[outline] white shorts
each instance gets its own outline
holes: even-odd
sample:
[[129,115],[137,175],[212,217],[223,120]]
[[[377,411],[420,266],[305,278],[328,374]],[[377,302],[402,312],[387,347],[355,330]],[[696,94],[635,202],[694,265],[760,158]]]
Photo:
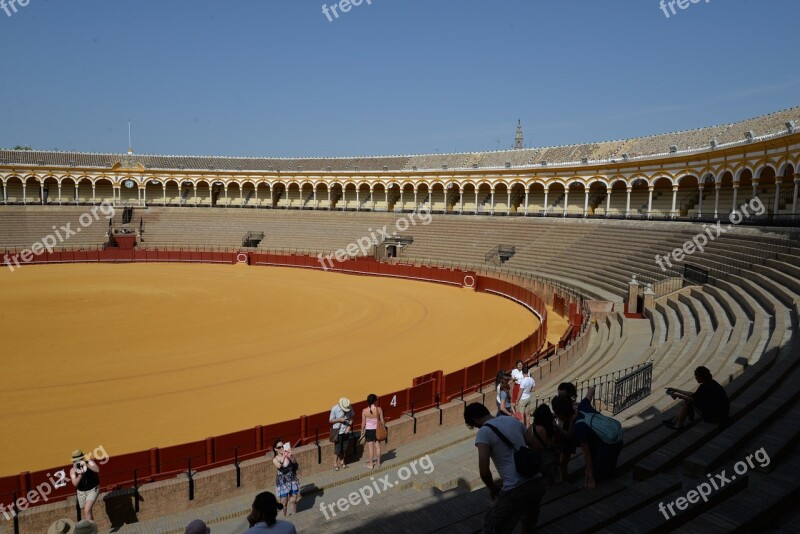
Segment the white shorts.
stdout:
[[78,490],[77,495],[79,507],[82,509],[84,508],[87,501],[95,502],[99,495],[99,486],[87,491],[82,491]]

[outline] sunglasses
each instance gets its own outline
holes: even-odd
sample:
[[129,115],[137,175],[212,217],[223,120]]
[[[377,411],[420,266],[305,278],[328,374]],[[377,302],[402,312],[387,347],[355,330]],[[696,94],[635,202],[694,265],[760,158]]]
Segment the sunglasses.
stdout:
[[280,445],[275,447],[277,450],[281,450],[285,447],[283,445]]

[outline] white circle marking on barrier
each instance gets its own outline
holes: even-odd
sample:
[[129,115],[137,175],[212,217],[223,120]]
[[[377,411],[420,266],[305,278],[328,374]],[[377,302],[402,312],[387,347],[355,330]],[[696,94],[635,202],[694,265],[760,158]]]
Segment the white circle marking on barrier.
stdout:
[[248,255],[244,253],[239,253],[237,256],[237,262],[240,263],[246,263],[248,259]]
[[464,278],[464,286],[468,288],[473,288],[475,285],[475,281],[474,277],[470,275],[466,275]]

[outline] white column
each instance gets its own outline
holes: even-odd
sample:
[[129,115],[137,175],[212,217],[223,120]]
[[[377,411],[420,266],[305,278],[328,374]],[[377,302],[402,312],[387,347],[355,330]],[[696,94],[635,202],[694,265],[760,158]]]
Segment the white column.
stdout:
[[404,207],[404,187],[401,187],[401,194],[400,198],[401,208],[401,212],[403,211]]
[[44,205],[45,204],[44,197],[44,181],[40,182],[40,201],[41,205]]
[[563,214],[563,216],[566,217],[568,208],[568,200],[569,190],[567,187],[565,190]]
[[718,218],[719,204],[719,197],[721,186],[721,184],[717,183],[715,183],[715,193],[714,214],[714,219]]
[[585,189],[585,194],[584,213],[584,217],[587,217],[588,215],[589,195],[589,191]]
[[530,189],[526,188],[525,195],[525,201],[524,199],[525,204],[524,213],[526,215],[528,214],[529,206],[529,190]]
[[544,193],[544,214],[546,215],[548,211],[548,202],[549,188],[545,188]]
[[779,200],[781,189],[781,182],[777,179],[780,177],[776,177],[775,191],[775,195],[773,213],[775,215],[777,215],[779,208]]
[[270,186],[270,208],[274,207],[274,191],[275,187],[273,186],[276,184],[274,184]]
[[[162,191],[163,201],[163,205],[166,206],[166,183],[162,182]],[[212,192],[213,190],[213,183],[212,185]]]
[[[7,188],[5,183],[0,182],[0,187],[2,187],[3,197],[3,203],[7,205]],[[797,192],[797,188],[795,188],[795,193]]]
[[511,211],[511,190],[509,189],[507,189],[507,215],[510,215]]
[[[198,205],[197,183],[193,183],[193,190],[194,206],[197,207]],[[257,202],[257,185],[255,190],[256,196],[256,204]]]
[[796,174],[794,181],[794,186],[792,214],[796,216],[798,213],[798,195],[800,188],[800,174]]
[[239,186],[240,196],[240,206],[244,205],[243,204],[243,185],[241,185]]
[[228,200],[227,189],[228,185],[227,182],[224,186],[224,190],[225,206],[227,208],[229,204]]
[[332,209],[331,202],[331,187],[330,184],[327,188],[327,194],[328,210]]
[[652,205],[654,188],[653,186],[649,186],[649,194],[648,201],[647,216],[649,219],[652,215]]
[[459,190],[459,214],[463,214],[464,196],[464,192],[460,185]]
[[731,212],[736,211],[737,207],[738,187],[739,187],[737,183],[733,183],[733,198],[732,203]]
[[631,215],[630,214],[630,210],[631,198],[632,187],[628,186],[627,189],[626,211],[625,213],[626,217]]
[[62,199],[62,188],[61,183],[58,183],[58,204],[61,205]]
[[607,187],[606,211],[605,212],[606,216],[608,216],[610,211],[612,189]]
[[494,196],[495,192],[494,187],[492,187],[490,192],[491,200],[491,209],[490,214],[494,216],[495,200]]
[[96,202],[96,185],[94,184],[92,184],[92,204],[94,205]]
[[23,182],[22,186],[23,194],[23,204],[25,204],[27,203],[26,186],[26,182]]
[[360,209],[360,186],[357,186],[357,191],[356,189],[357,195],[357,211],[361,210]]
[[79,201],[79,185],[76,181],[75,188],[75,204],[78,205]]
[[414,190],[414,210],[412,211],[416,211],[418,208],[418,190],[416,187]]
[[478,204],[479,198],[478,188],[476,188],[475,191],[475,212],[476,214],[479,212],[479,208]]
[[141,189],[142,193],[142,205],[146,207],[147,200],[146,197],[146,182]]
[[677,214],[676,209],[677,205],[676,204],[677,200],[678,186],[674,186],[673,188],[672,203],[671,216],[675,218]]
[[385,195],[386,211],[389,212],[389,204],[388,200],[389,196],[388,193],[388,189],[385,185],[384,192],[385,190]]
[[752,197],[750,198],[755,198],[757,195],[757,188],[759,184],[759,182],[758,180],[754,180],[752,184]]
[[698,213],[698,217],[702,217],[703,207],[703,195],[704,189],[702,183],[699,188],[699,200]]

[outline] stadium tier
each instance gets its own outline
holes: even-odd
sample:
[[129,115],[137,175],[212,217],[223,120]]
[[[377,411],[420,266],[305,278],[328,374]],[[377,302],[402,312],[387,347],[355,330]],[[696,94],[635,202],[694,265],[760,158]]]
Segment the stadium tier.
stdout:
[[693,219],[712,218],[730,213],[749,199],[758,197],[765,209],[756,217],[775,221],[798,216],[798,149],[800,107],[732,124],[619,141],[507,151],[409,156],[342,158],[257,158],[195,157],[0,150],[0,179],[3,205],[79,205],[105,202],[136,207],[158,206],[400,212],[422,209],[437,213],[462,214]]

